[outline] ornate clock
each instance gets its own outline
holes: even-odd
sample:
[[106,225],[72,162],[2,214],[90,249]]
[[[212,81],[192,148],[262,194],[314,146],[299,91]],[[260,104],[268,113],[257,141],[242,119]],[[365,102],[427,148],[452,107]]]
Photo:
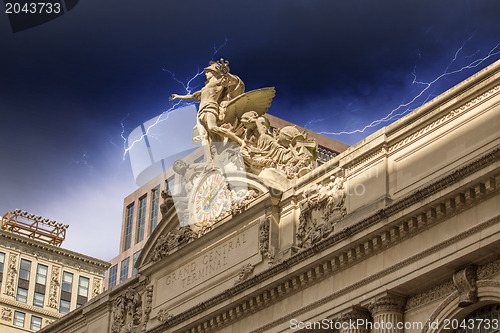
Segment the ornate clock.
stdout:
[[201,179],[194,195],[193,205],[195,222],[202,225],[208,221],[217,218],[222,212],[228,198],[227,191],[227,185],[222,174],[219,172],[214,170],[204,175],[202,179]]

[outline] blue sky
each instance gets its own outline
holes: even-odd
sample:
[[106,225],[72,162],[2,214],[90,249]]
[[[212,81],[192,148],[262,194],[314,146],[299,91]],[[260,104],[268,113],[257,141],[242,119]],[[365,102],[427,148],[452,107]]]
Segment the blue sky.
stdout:
[[[169,109],[173,105],[167,98],[173,93],[185,93],[184,87],[175,78],[185,83],[212,60],[222,57],[230,61],[231,72],[241,77],[249,90],[274,85],[277,92],[269,113],[318,132],[335,133],[359,130],[412,100],[428,87],[408,108],[416,108],[500,58],[499,48],[494,49],[500,42],[500,3],[496,1],[367,1],[315,1],[191,1],[173,2],[148,0],[111,2],[86,0],[61,17],[39,26],[13,34],[5,14],[0,14],[1,63],[0,115],[0,154],[2,161],[0,181],[0,214],[19,208],[71,225],[63,247],[108,260],[118,253],[123,198],[136,189],[128,157],[123,158],[123,139],[137,126]],[[357,133],[328,136],[351,145],[397,118]],[[471,64],[475,67],[444,76],[429,86],[422,84]],[[200,76],[191,83],[194,89],[202,87],[204,79]],[[394,113],[407,112],[407,106]]]

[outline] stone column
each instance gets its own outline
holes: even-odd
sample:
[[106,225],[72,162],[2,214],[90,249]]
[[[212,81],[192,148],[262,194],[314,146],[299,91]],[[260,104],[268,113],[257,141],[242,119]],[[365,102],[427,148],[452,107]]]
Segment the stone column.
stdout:
[[344,313],[342,314],[340,319],[342,326],[339,333],[369,333],[369,329],[367,328],[367,324],[371,318],[370,313],[367,309],[357,306],[353,306]]
[[400,296],[388,294],[380,298],[379,298],[373,303],[368,306],[373,318],[373,324],[371,327],[371,333],[403,333],[405,329],[397,327],[398,323],[403,323],[403,308],[406,300]]

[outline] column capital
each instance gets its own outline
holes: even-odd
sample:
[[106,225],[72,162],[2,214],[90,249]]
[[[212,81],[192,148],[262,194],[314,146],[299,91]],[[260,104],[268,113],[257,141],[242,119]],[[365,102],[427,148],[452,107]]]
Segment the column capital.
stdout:
[[368,308],[372,314],[372,315],[376,315],[382,312],[392,312],[403,313],[405,303],[406,299],[405,297],[397,294],[392,293],[388,293],[384,295],[375,299],[372,303],[368,305]]
[[366,320],[370,320],[371,316],[369,310],[363,307],[359,306],[352,306],[347,309],[341,313],[340,320],[344,322],[344,321],[348,321],[350,320],[354,321],[360,319]]

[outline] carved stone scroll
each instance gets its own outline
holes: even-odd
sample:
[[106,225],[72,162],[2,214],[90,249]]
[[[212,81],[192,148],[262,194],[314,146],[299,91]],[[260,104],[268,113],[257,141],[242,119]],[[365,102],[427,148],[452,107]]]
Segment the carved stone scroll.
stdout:
[[101,291],[101,280],[97,279],[94,279],[93,284],[92,294],[92,298],[96,297]]
[[9,259],[7,275],[6,283],[5,294],[9,296],[15,296],[15,279],[17,272],[17,261],[18,255],[16,254],[10,253],[9,255]]
[[477,279],[477,266],[471,265],[457,272],[453,276],[453,281],[459,293],[459,307],[466,307],[477,302],[478,297],[477,294],[477,287],[476,283]]
[[58,307],[58,292],[60,283],[59,280],[60,271],[59,267],[55,266],[52,266],[51,273],[50,284],[49,295],[49,299],[48,306],[52,308],[57,309]]
[[272,217],[268,217],[261,221],[259,228],[259,249],[260,253],[264,256],[268,256],[269,254],[269,240],[270,218]]

